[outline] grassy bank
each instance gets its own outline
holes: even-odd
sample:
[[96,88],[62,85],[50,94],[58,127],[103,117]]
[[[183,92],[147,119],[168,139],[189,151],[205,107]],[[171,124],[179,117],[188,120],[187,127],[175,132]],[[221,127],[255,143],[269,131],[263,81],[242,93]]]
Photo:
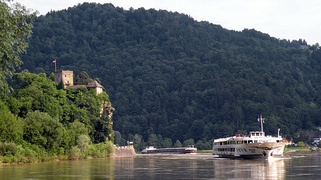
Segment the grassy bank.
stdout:
[[285,153],[290,152],[310,152],[311,151],[310,147],[300,147],[290,146],[286,146],[284,151]]

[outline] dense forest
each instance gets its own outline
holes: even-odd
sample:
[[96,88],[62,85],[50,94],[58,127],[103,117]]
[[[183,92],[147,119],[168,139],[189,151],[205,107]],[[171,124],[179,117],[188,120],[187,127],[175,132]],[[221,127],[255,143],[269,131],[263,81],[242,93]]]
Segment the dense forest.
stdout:
[[104,92],[98,95],[94,90],[83,87],[76,89],[71,88],[67,89],[59,89],[53,80],[53,75],[49,78],[43,73],[35,74],[25,71],[14,75],[12,81],[14,91],[7,97],[3,100],[7,103],[0,102],[0,111],[1,115],[0,122],[0,162],[9,163],[43,161],[54,159],[69,159],[76,159],[90,157],[103,157],[112,152],[112,144],[113,138],[112,123],[108,113],[101,113],[101,108],[109,110],[111,106],[108,95]]
[[[113,126],[116,144],[124,144],[127,140],[133,141],[138,149],[142,149],[145,145],[166,146],[176,146],[194,144],[200,149],[210,149],[212,139],[237,133],[245,134],[250,130],[259,130],[259,125],[256,119],[261,113],[266,119],[264,127],[267,134],[276,134],[279,127],[283,136],[289,139],[298,140],[300,131],[312,130],[321,125],[321,76],[321,51],[318,44],[312,45],[301,39],[292,41],[275,38],[254,29],[245,29],[241,31],[232,31],[208,22],[198,22],[188,15],[160,10],[139,8],[127,10],[108,4],[85,3],[60,11],[53,11],[41,16],[36,17],[27,53],[21,57],[23,61],[22,68],[34,73],[46,73],[48,77],[54,70],[53,60],[57,60],[58,69],[73,70],[76,74],[87,72],[90,76],[99,78],[116,110],[113,117]],[[60,112],[50,112],[53,116]]]
[[[113,150],[114,133],[112,127],[112,107],[107,93],[102,91],[101,86],[86,73],[82,72],[75,77],[77,85],[72,88],[62,88],[61,78],[62,72],[58,71],[47,75],[44,73],[31,73],[27,70],[23,70],[17,73],[15,68],[19,68],[22,63],[20,55],[26,52],[28,45],[28,38],[30,38],[32,32],[33,22],[36,17],[36,13],[28,10],[19,4],[5,0],[0,0],[0,110],[0,164],[7,163],[26,163],[53,160],[80,159],[90,157],[105,157],[111,155]],[[95,86],[91,85],[94,81]]]

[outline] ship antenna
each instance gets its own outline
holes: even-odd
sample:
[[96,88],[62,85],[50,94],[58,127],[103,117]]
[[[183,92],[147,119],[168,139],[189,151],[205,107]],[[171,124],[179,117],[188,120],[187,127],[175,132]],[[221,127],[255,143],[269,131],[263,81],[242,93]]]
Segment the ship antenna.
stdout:
[[258,119],[259,123],[260,121],[261,127],[261,132],[265,132],[263,130],[263,125],[265,118],[261,117],[263,116],[261,114]]

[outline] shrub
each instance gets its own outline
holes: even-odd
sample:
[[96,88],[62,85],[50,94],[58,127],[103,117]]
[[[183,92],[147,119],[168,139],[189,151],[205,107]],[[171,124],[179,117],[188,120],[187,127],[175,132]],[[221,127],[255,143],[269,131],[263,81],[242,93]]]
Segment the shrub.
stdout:
[[79,148],[74,146],[74,147],[71,148],[69,155],[69,159],[78,160],[80,157],[81,159],[82,154],[80,149]]
[[107,154],[110,155],[114,153],[114,146],[112,142],[111,141],[107,141],[106,144],[106,146]]
[[18,150],[17,146],[15,143],[9,142],[11,143],[3,142],[5,143],[1,142],[0,143],[0,156],[6,156],[15,155]]

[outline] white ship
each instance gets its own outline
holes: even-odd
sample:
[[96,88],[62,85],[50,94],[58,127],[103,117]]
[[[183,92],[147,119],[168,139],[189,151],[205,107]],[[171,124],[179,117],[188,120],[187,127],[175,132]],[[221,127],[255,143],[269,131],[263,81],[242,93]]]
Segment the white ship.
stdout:
[[213,145],[213,155],[218,155],[219,157],[244,158],[268,158],[274,156],[283,156],[283,154],[286,143],[279,134],[279,129],[277,137],[268,135],[266,136],[263,130],[263,126],[264,120],[261,115],[258,120],[261,124],[261,131],[252,131],[247,135],[236,135],[232,137],[222,138],[214,140]]

